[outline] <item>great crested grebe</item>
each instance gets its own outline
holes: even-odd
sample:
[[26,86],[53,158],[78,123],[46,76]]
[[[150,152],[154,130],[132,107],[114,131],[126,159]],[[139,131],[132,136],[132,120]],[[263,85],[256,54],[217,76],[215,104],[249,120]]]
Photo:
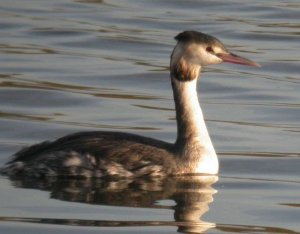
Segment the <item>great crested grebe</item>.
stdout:
[[196,86],[199,75],[203,66],[225,62],[259,67],[259,64],[231,53],[225,47],[219,40],[212,36],[197,31],[185,31],[176,35],[177,44],[172,52],[170,66],[171,80],[175,103],[177,126],[177,140],[172,144],[154,139],[127,133],[98,131],[77,133],[65,136],[52,142],[44,142],[24,149],[16,153],[12,159],[1,169],[1,173],[12,177],[17,176],[46,177],[50,176],[75,177],[160,177],[168,175],[176,175],[200,173],[211,174],[217,174],[219,168],[218,159],[207,130],[198,100]]

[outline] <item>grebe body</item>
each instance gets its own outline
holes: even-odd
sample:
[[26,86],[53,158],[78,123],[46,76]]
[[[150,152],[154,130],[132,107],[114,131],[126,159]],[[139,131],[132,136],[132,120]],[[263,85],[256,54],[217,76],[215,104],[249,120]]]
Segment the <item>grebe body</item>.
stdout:
[[217,174],[219,167],[217,156],[207,130],[197,95],[197,81],[203,66],[225,62],[254,66],[259,66],[257,63],[228,52],[224,45],[215,37],[195,31],[185,31],[176,36],[177,43],[172,53],[170,65],[171,81],[175,103],[177,126],[177,137],[174,144],[161,141],[154,139],[128,133],[99,131],[75,133],[61,138],[52,142],[44,142],[24,149],[16,153],[11,160],[1,169],[1,173],[12,177],[17,176],[47,177],[51,176],[64,177],[161,177],[169,175],[180,175],[200,173],[211,174]]

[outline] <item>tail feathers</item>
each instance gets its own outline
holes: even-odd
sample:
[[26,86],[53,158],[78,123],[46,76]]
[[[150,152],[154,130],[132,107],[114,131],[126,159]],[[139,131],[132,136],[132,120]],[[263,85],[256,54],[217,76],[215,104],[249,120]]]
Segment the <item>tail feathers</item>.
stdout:
[[21,174],[22,174],[22,173],[24,169],[24,163],[20,161],[15,161],[17,162],[9,163],[5,165],[1,168],[0,169],[0,174],[10,176]]

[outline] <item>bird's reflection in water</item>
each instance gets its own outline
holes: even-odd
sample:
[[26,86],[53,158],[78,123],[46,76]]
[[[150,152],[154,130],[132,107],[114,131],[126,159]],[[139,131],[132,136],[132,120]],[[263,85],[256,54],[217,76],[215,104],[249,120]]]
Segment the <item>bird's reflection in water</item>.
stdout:
[[[16,187],[32,188],[51,191],[51,198],[67,201],[94,204],[117,206],[172,209],[174,210],[174,221],[128,221],[74,220],[53,220],[54,224],[93,226],[119,226],[177,226],[179,232],[188,233],[201,233],[215,226],[214,223],[202,222],[201,217],[209,210],[209,205],[213,200],[213,195],[217,191],[211,186],[218,180],[218,176],[204,175],[199,176],[191,176],[175,177],[164,179],[149,180],[145,179],[133,180],[126,179],[122,180],[86,179],[79,180],[69,179],[61,179],[35,180],[31,178],[14,179],[13,182]],[[173,200],[176,204],[172,206],[165,205],[161,205],[161,200]],[[35,222],[41,222],[52,223],[50,219],[44,220],[38,219]],[[30,218],[29,222],[34,222],[34,218]],[[27,220],[20,220],[25,222]]]

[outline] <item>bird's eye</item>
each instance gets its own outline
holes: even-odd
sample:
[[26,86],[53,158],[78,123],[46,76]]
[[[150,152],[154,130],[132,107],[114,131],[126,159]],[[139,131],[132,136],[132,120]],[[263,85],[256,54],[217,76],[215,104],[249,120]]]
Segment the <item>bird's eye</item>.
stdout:
[[206,51],[210,53],[214,53],[214,52],[213,48],[209,46],[209,47],[206,48]]

